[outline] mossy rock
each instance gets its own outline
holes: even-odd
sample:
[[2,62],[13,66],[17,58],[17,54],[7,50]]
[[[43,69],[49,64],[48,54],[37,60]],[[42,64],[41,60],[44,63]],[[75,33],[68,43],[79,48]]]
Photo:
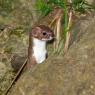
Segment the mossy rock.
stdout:
[[54,55],[49,57],[43,64],[39,64],[35,66],[26,72],[25,71],[13,87],[8,95],[46,95],[94,95],[95,93],[95,44],[94,46],[95,38],[95,16],[92,20],[91,24],[88,24],[88,26],[84,32],[83,36],[81,38],[78,42],[73,43],[73,44],[69,49],[67,53],[63,56],[56,56]]

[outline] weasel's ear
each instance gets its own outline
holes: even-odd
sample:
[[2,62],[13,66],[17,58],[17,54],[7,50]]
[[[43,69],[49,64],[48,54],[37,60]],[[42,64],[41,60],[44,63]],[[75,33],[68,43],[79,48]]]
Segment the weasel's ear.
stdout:
[[34,37],[38,37],[39,33],[40,33],[41,29],[40,27],[34,27],[36,28],[32,28],[32,36]]
[[37,37],[37,33],[35,32],[38,31],[34,28],[33,27],[31,34],[33,37]]

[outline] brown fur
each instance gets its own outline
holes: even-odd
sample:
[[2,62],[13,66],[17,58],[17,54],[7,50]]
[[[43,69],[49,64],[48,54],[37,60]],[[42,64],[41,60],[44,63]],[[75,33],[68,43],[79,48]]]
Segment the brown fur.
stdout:
[[28,68],[29,68],[33,65],[37,63],[34,56],[33,55],[33,51],[32,46],[33,48],[32,37],[32,32],[30,32],[29,37],[29,41],[28,54],[27,67]]

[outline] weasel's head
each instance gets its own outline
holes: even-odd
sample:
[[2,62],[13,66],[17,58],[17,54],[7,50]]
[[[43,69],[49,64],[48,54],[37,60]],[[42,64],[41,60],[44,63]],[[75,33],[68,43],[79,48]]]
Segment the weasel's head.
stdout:
[[44,25],[40,25],[38,26],[37,26],[33,28],[31,33],[32,37],[36,38],[43,41],[48,41],[53,40],[54,36],[54,34],[50,28]]

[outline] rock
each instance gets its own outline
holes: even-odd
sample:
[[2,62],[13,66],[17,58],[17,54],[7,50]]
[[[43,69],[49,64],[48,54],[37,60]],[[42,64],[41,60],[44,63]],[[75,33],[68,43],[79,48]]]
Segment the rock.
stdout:
[[2,62],[0,62],[0,95],[2,95],[5,91],[9,85],[13,77],[13,74],[11,69]]
[[27,57],[25,56],[26,57],[18,55],[14,55],[11,61],[11,65],[15,73],[16,72],[17,73],[23,64]]
[[[83,34],[78,42],[73,43],[68,52],[63,56],[54,56],[54,55],[48,58],[45,62],[45,64],[40,64],[36,65],[28,71],[23,73],[23,74],[19,79],[8,95],[94,95],[95,93],[95,43],[94,45],[95,39],[95,16],[89,21],[91,21],[83,32]],[[83,26],[82,28],[84,28]]]
[[5,74],[7,70],[5,64],[1,62],[0,63],[0,78],[4,77]]

